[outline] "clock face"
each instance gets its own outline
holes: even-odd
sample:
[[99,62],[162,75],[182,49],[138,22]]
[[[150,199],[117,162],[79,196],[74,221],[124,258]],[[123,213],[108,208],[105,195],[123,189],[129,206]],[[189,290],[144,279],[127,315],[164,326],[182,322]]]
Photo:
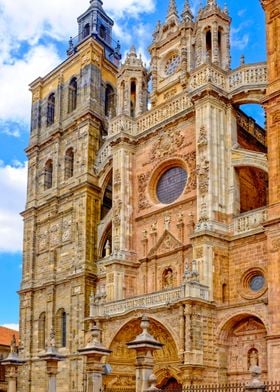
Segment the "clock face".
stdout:
[[165,72],[167,76],[169,76],[175,73],[180,63],[180,56],[177,54],[173,54],[167,61],[165,67]]

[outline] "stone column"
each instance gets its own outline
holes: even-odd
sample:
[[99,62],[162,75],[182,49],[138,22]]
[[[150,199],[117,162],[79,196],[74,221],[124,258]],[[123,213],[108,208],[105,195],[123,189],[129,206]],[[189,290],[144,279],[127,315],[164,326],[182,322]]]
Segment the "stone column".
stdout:
[[154,361],[153,356],[154,351],[162,348],[163,344],[157,341],[153,336],[149,334],[148,329],[150,324],[149,319],[145,316],[143,316],[140,325],[143,330],[143,332],[139,335],[132,341],[127,344],[128,348],[136,350],[136,392],[143,392],[149,389],[149,381],[151,376],[153,372]]
[[245,387],[245,392],[264,392],[265,390],[265,386],[263,382],[259,379],[261,375],[261,368],[258,366],[252,366],[250,369],[251,375],[252,377],[250,381]]
[[110,354],[112,351],[105,348],[100,341],[100,328],[94,324],[91,329],[91,338],[89,342],[86,347],[79,350],[80,354],[86,356],[86,365],[87,383],[86,392],[100,392],[103,388],[102,376],[103,370],[102,358]]
[[18,371],[18,367],[24,364],[25,361],[21,360],[18,356],[16,342],[15,335],[13,335],[13,336],[10,347],[10,353],[7,358],[2,361],[1,360],[1,364],[5,366],[6,377],[8,382],[8,388],[7,392],[17,392],[17,383]]
[[64,359],[64,356],[60,355],[57,351],[56,347],[55,346],[55,335],[53,327],[51,329],[48,348],[47,348],[46,352],[40,355],[40,358],[46,361],[46,371],[48,375],[48,392],[56,392],[56,376],[58,372],[58,362]]

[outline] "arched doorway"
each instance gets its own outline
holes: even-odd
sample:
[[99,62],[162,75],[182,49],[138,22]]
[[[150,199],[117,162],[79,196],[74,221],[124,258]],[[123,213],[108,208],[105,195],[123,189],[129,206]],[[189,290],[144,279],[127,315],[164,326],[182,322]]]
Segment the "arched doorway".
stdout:
[[168,392],[181,392],[182,390],[182,384],[179,383],[175,377],[171,377],[164,379],[161,384],[158,385],[158,387],[161,391]]
[[[131,388],[135,387],[135,370],[136,354],[134,350],[128,349],[126,343],[134,340],[136,336],[142,332],[140,325],[140,318],[131,320],[122,327],[113,339],[109,349],[113,351],[108,358],[107,361],[112,368],[112,373],[104,378],[104,382],[106,386],[113,389],[123,387],[124,385]],[[159,385],[170,385],[167,381],[165,376],[158,375],[163,368],[175,368],[179,363],[179,359],[176,344],[171,334],[161,323],[156,320],[150,318],[150,326],[149,331],[156,339],[164,344],[163,348],[155,352],[154,355],[155,362],[154,371],[158,378],[157,380]],[[176,374],[171,372],[169,378],[175,380],[178,378]]]
[[261,367],[264,379],[266,378],[267,370],[267,345],[266,340],[267,332],[262,320],[254,315],[242,314],[232,318],[225,323],[221,330],[219,338],[220,345],[219,350],[219,359],[221,372],[221,377],[220,382],[229,382],[231,383],[250,380],[251,376],[250,371],[250,366],[257,365]]

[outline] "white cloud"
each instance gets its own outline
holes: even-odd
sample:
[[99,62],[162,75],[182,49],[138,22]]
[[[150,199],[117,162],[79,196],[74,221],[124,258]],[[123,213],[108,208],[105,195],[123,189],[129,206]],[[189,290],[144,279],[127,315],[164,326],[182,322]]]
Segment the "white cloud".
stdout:
[[18,331],[19,331],[19,324],[13,323],[10,323],[6,324],[1,325],[4,327]]
[[5,165],[0,162],[0,190],[1,188],[0,197],[0,252],[16,253],[22,250],[22,234],[23,230],[22,219],[19,214],[24,209],[26,190],[27,164],[23,164],[16,162],[12,165]]
[[252,23],[251,19],[246,21],[241,23],[240,23],[238,27],[232,27],[231,30],[231,46],[234,48],[241,50],[245,49],[247,47],[250,40],[250,37],[248,33],[243,31],[245,31]]

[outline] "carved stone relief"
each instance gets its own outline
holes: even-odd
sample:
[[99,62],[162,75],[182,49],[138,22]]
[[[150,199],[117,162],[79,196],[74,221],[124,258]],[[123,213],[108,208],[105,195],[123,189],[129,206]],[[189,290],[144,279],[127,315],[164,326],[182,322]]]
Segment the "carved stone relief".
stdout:
[[147,193],[146,195],[147,190],[148,180],[149,180],[150,172],[146,172],[148,173],[143,173],[137,176],[138,184],[138,198],[139,196],[138,203],[138,211],[140,211],[149,208],[151,205],[147,198]]
[[153,144],[150,155],[150,160],[151,162],[157,159],[160,159],[164,157],[169,156],[177,152],[178,148],[181,147],[184,141],[184,137],[179,130],[177,130],[173,132],[165,132],[161,135],[159,137],[157,141]]
[[189,171],[189,177],[185,193],[188,193],[192,191],[192,190],[196,190],[197,183],[196,180],[196,152],[194,151],[190,153],[189,153],[184,156],[184,158],[187,163]]

